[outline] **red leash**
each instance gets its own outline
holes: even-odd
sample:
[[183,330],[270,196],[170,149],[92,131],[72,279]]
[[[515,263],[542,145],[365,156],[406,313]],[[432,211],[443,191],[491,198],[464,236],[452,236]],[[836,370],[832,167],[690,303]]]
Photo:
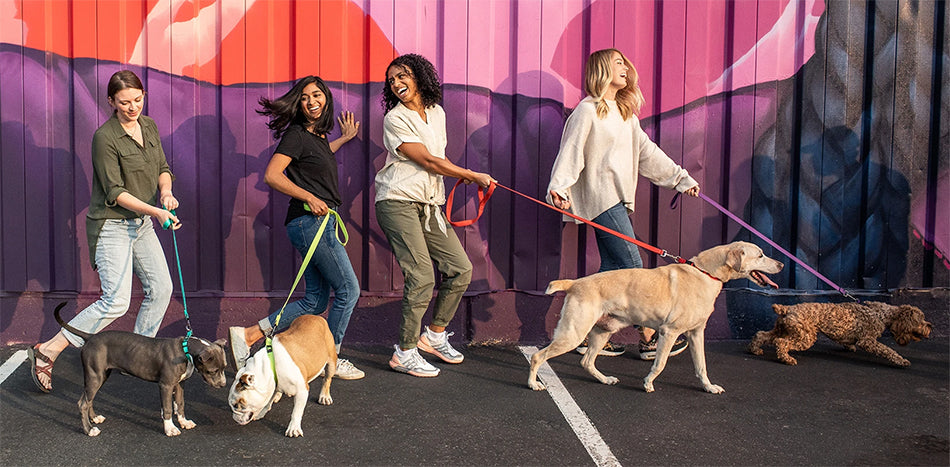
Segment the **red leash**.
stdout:
[[463,181],[459,179],[448,195],[446,203],[446,215],[450,224],[456,227],[463,227],[475,223],[483,214],[485,205],[494,192],[496,186],[503,188],[515,194],[587,224],[591,226],[639,246],[662,257],[669,258],[676,262],[693,266],[712,278],[721,281],[721,280],[696,266],[690,261],[669,253],[665,250],[658,248],[574,214],[519,192],[494,181],[487,189],[478,186],[478,212],[474,219],[455,221],[451,220],[451,215],[455,190]]

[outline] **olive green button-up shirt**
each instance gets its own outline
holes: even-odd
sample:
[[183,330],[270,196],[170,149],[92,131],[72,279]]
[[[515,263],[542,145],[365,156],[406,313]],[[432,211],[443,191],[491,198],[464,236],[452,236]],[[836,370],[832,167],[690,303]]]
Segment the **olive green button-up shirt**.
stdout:
[[166,172],[174,178],[167,163],[155,120],[143,115],[137,120],[141,126],[144,145],[141,145],[128,135],[114,113],[111,118],[98,128],[93,137],[92,148],[93,175],[90,205],[87,217],[87,235],[91,263],[96,269],[95,256],[97,241],[102,227],[107,219],[132,219],[141,215],[117,204],[117,198],[122,192],[127,192],[149,205],[156,205],[158,196],[158,181],[161,173]]

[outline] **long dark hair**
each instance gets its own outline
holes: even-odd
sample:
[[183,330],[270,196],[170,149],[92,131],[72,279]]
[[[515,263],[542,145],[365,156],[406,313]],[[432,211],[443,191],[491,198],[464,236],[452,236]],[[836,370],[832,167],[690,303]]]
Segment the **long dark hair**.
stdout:
[[308,122],[306,116],[300,112],[300,104],[305,87],[314,82],[326,97],[326,104],[320,116],[315,122],[314,133],[324,135],[332,130],[334,123],[333,119],[334,109],[332,93],[321,78],[311,75],[298,80],[290,90],[279,98],[272,100],[262,97],[258,101],[262,108],[258,113],[270,117],[270,121],[267,124],[268,128],[274,132],[274,138],[279,139],[291,124],[299,124],[305,127]]
[[[423,56],[416,54],[404,54],[394,59],[386,69],[386,73],[395,66],[403,67],[410,71],[421,95],[424,107],[430,107],[439,103],[442,99],[441,83],[432,63]],[[391,89],[387,82],[388,76],[384,80],[382,99],[385,114],[397,105],[400,101],[398,97]]]

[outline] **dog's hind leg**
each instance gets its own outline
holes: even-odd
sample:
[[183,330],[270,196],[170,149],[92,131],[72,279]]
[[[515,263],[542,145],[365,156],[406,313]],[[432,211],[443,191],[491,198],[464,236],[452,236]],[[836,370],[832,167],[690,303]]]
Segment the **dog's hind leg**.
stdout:
[[857,346],[866,351],[873,354],[886,359],[895,365],[902,367],[906,367],[910,366],[910,362],[901,356],[901,355],[891,348],[874,339],[863,339],[857,342]]
[[594,321],[575,323],[576,319],[581,317],[581,305],[568,295],[561,311],[561,318],[555,329],[552,341],[548,346],[534,354],[531,359],[528,381],[528,386],[532,389],[538,391],[547,389],[537,378],[538,369],[548,359],[556,357],[576,348],[594,325]]
[[331,380],[335,374],[337,363],[336,359],[331,359],[327,362],[324,374],[324,380],[318,398],[318,403],[322,405],[330,405],[333,403],[330,391]]
[[540,366],[549,359],[563,354],[575,348],[582,341],[582,337],[576,340],[576,343],[572,338],[570,341],[557,338],[557,333],[555,333],[555,338],[548,346],[532,355],[530,363],[530,367],[528,381],[528,385],[532,390],[541,391],[546,389],[545,385],[537,380],[537,373]]
[[618,383],[619,379],[613,376],[607,376],[600,372],[595,366],[595,360],[601,350],[614,332],[602,328],[598,326],[594,326],[588,335],[588,350],[581,359],[581,365],[584,369],[601,383],[609,385],[613,385]]
[[104,383],[108,376],[109,372],[104,372],[93,367],[93,362],[84,361],[84,388],[78,403],[84,431],[89,436],[98,436],[101,432],[99,428],[92,426],[92,423],[100,424],[104,422],[105,418],[95,413],[93,406],[93,401],[98,391]]
[[180,384],[177,384],[173,391],[174,402],[173,409],[180,427],[186,429],[192,429],[197,425],[192,421],[185,418],[183,389]]

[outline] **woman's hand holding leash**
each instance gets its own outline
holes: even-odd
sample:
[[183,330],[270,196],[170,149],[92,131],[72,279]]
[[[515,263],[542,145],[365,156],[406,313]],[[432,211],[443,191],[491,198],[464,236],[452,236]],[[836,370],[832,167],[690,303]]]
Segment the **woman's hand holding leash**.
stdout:
[[554,206],[558,208],[568,210],[571,206],[571,202],[567,199],[562,197],[554,191],[552,189],[550,192]]

